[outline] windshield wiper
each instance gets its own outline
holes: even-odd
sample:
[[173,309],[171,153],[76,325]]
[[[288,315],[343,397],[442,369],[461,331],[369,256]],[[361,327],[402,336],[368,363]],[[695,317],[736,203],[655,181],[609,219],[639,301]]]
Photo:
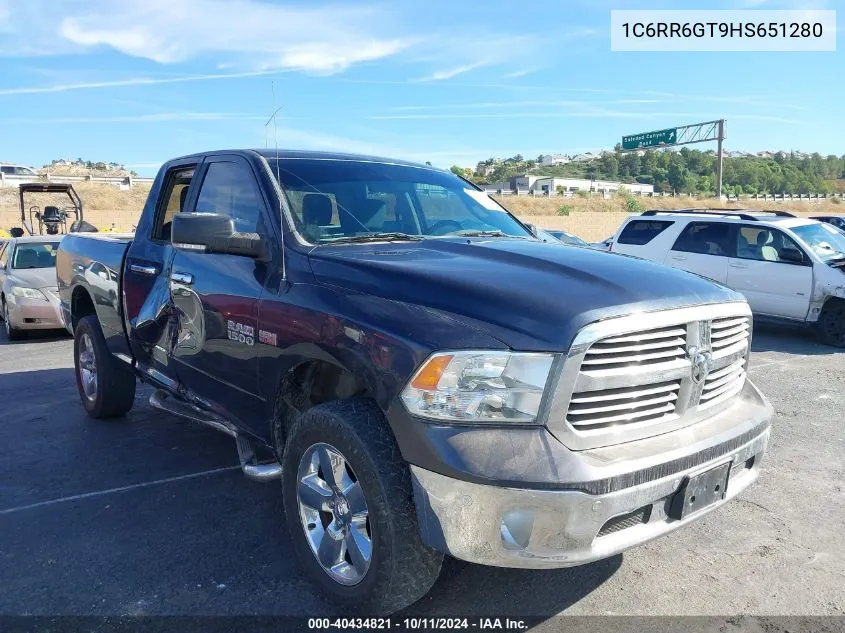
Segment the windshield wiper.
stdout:
[[386,232],[384,233],[376,233],[342,237],[321,242],[324,244],[347,243],[375,242],[382,241],[419,241],[425,238],[419,235],[414,235],[398,232]]
[[456,235],[462,237],[500,237],[520,239],[528,239],[528,236],[523,236],[511,235],[499,230],[463,230],[451,233],[448,235]]

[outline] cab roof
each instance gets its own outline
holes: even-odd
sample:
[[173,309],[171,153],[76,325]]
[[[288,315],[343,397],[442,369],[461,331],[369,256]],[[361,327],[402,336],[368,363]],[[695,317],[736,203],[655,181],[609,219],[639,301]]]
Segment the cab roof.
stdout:
[[180,161],[191,158],[199,159],[216,155],[231,154],[246,156],[253,156],[258,155],[268,160],[327,160],[379,163],[421,168],[443,171],[432,166],[399,159],[362,154],[288,149],[264,148],[260,149],[235,149],[206,151],[180,157],[167,162]]
[[663,210],[654,209],[643,212],[641,216],[675,217],[675,219],[688,218],[702,218],[717,219],[729,222],[763,222],[777,224],[781,226],[790,227],[816,223],[814,219],[796,216],[791,213],[780,210],[733,209],[689,208],[691,209]]

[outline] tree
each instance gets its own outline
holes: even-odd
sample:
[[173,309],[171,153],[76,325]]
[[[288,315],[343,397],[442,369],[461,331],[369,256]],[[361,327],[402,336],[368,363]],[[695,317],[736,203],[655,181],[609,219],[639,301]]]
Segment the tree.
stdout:
[[607,152],[601,155],[599,163],[602,174],[602,177],[613,180],[617,179],[619,176],[619,162],[615,155]]
[[459,176],[465,176],[465,168],[461,167],[457,165],[453,165],[450,169],[451,172]]

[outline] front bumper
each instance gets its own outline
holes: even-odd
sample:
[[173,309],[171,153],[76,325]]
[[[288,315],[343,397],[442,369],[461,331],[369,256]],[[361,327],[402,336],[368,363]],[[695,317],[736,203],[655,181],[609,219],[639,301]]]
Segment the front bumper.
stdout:
[[[726,503],[755,481],[768,443],[772,410],[749,380],[743,401],[698,426],[694,434],[688,429],[609,448],[569,453],[572,462],[588,459],[596,463],[607,457],[607,478],[561,484],[554,488],[487,484],[458,479],[416,466],[411,467],[417,513],[423,542],[457,558],[476,563],[506,567],[547,568],[574,566],[606,558],[669,532],[695,520]],[[725,498],[679,520],[669,517],[671,501],[686,478],[730,462],[731,470]],[[625,451],[632,457],[624,470],[618,457]],[[660,449],[646,460],[641,452],[648,447]]]
[[9,296],[8,303],[11,327],[21,330],[32,330],[63,329],[64,325],[60,317],[58,298],[53,296],[49,291],[43,290],[48,300],[35,299]]

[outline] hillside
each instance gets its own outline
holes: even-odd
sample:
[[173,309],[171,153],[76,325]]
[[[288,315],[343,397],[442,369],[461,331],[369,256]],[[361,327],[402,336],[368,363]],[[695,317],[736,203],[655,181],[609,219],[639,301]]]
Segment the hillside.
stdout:
[[[541,164],[543,156],[527,160],[520,154],[503,160],[492,158],[479,162],[474,169],[455,166],[451,170],[481,184],[500,183],[528,173],[535,175],[608,180],[635,183],[653,184],[656,192],[672,192],[702,195],[715,195],[716,177],[716,152],[695,150],[684,147],[678,151],[670,150],[630,152],[605,152],[599,156],[585,155],[574,157],[564,164],[546,166]],[[845,190],[845,156],[776,152],[758,155],[742,155],[734,154],[724,158],[723,179],[723,193],[729,195],[752,194],[784,194],[829,193]]]

